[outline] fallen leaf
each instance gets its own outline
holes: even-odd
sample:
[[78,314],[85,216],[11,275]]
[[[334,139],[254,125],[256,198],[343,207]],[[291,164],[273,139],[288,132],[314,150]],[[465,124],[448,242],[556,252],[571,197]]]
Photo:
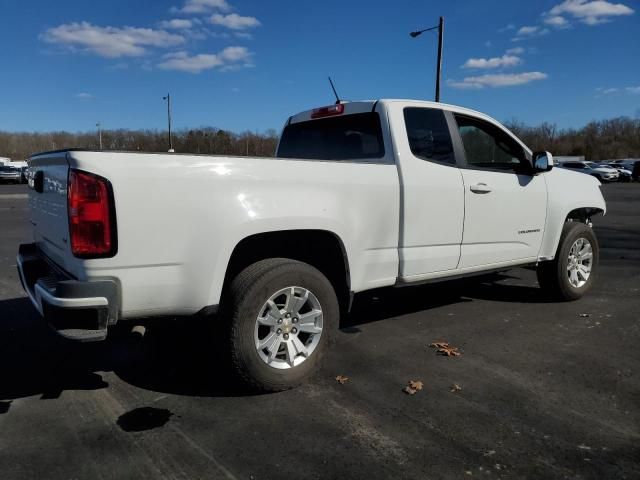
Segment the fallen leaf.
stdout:
[[437,353],[446,356],[458,356],[462,354],[459,352],[457,347],[452,347],[449,343],[445,342],[434,342],[429,345],[429,347],[437,349]]
[[462,389],[459,385],[454,383],[451,387],[450,391],[453,392],[461,391]]
[[335,380],[342,385],[344,385],[349,379],[350,378],[342,375],[339,375],[335,377]]
[[423,382],[421,381],[416,381],[413,380],[409,381],[407,386],[403,389],[404,392],[410,395],[414,395],[419,391],[423,389]]
[[457,347],[446,347],[438,350],[438,353],[445,356],[458,356],[462,354],[459,352]]

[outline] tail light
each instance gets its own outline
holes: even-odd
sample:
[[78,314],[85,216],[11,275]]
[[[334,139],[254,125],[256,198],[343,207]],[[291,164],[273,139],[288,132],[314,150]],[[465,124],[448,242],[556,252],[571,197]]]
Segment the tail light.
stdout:
[[313,110],[311,114],[312,119],[322,118],[330,116],[341,115],[344,111],[344,104],[336,104],[328,106],[319,108]]
[[116,254],[115,227],[111,187],[107,180],[99,176],[76,170],[70,170],[68,182],[68,210],[72,253],[77,257],[86,258],[108,257]]

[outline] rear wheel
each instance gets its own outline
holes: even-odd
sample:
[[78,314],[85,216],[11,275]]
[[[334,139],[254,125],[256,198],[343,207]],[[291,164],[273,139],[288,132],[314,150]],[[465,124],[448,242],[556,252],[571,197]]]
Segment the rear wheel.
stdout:
[[244,269],[232,282],[223,302],[223,315],[228,328],[228,351],[232,367],[244,384],[253,390],[264,391],[279,391],[294,387],[302,382],[318,369],[322,357],[328,347],[331,336],[338,326],[339,310],[336,294],[330,282],[320,271],[308,264],[289,259],[277,258],[260,261]]
[[563,229],[554,261],[539,263],[537,270],[538,281],[541,287],[552,298],[565,301],[579,299],[589,290],[594,280],[599,260],[599,248],[596,236],[591,228],[582,222],[566,222]]

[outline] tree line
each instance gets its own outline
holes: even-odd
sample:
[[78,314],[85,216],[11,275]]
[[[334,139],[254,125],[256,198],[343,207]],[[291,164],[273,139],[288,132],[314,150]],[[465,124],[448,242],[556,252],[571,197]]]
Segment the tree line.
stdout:
[[[246,132],[238,134],[219,129],[206,127],[206,128],[178,130],[172,133],[172,142],[174,150],[179,153],[211,154],[253,156],[273,156],[277,145],[278,135],[275,130],[269,130],[263,133]],[[71,148],[100,149],[100,142],[98,132],[71,133],[62,131],[42,133],[26,132],[10,132],[0,131],[0,157],[8,157],[14,160],[22,160],[37,152]],[[167,152],[169,148],[168,131],[152,130],[102,130],[102,149],[107,150],[140,151],[151,152]]]
[[584,156],[586,160],[607,160],[629,158],[640,158],[640,118],[634,119],[627,117],[617,117],[610,119],[590,122],[580,129],[560,129],[554,124],[545,122],[535,127],[528,126],[516,120],[510,120],[504,124],[511,130],[528,146],[534,151],[546,150],[555,155],[564,156]]
[[[554,124],[545,122],[537,126],[528,126],[517,120],[508,121],[504,124],[534,150],[547,150],[556,155],[585,156],[587,160],[599,160],[625,158],[640,158],[640,120],[627,117],[618,117],[610,119],[591,122],[579,129],[569,128],[561,129]],[[276,130],[269,130],[263,133],[244,132],[239,134],[215,128],[185,129],[174,132],[172,138],[175,151],[181,153],[263,156],[274,156],[278,138]],[[37,133],[0,131],[0,157],[7,157],[17,160],[25,159],[36,152],[68,148],[99,149],[98,132],[85,132],[81,133],[59,132]],[[166,152],[169,147],[167,131],[153,130],[121,130],[103,130],[102,139],[103,150]]]

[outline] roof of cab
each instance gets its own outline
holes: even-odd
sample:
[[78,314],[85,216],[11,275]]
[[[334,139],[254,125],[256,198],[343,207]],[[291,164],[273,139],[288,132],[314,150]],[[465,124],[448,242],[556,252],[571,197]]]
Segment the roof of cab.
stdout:
[[[378,104],[386,104],[401,103],[410,106],[415,106],[429,108],[433,108],[445,110],[482,119],[499,126],[504,129],[506,128],[497,120],[481,112],[455,105],[432,101],[405,99],[381,99],[377,100],[349,101],[341,101],[344,105],[344,110],[343,114],[349,114],[369,112],[375,110]],[[312,120],[312,114],[315,109],[311,109],[292,116],[288,119],[287,125],[294,123]],[[517,137],[507,129],[507,132],[527,150],[531,152],[529,148]]]
[[[402,103],[405,104],[418,105],[429,108],[435,108],[447,110],[459,113],[466,114],[488,119],[496,122],[496,120],[481,112],[455,105],[431,101],[407,99],[380,99],[376,100],[348,101],[341,102],[344,106],[344,114],[363,113],[369,111],[373,111],[378,104]],[[315,109],[310,109],[291,116],[287,123],[295,123],[303,121],[311,120],[311,115]],[[323,106],[316,108],[322,108]]]

